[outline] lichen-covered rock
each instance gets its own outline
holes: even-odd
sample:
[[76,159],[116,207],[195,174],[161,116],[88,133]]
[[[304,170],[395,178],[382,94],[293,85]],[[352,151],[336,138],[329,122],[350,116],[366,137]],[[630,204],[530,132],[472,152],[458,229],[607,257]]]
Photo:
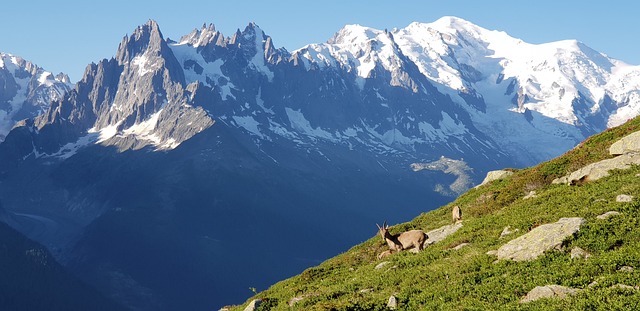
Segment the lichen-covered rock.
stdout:
[[574,247],[571,251],[570,255],[571,259],[585,259],[591,257],[591,254],[579,247]]
[[544,286],[538,286],[531,290],[519,303],[525,303],[533,301],[544,298],[550,298],[563,299],[569,295],[575,295],[581,290],[558,285],[548,285]]
[[499,260],[506,259],[517,261],[523,261],[534,260],[546,251],[559,248],[564,240],[578,231],[580,227],[585,221],[584,218],[561,218],[557,223],[545,224],[535,228],[529,232],[509,242],[498,249],[497,254]]
[[616,169],[626,169],[630,168],[632,164],[640,164],[640,153],[628,153],[611,159],[607,159],[594,163],[588,165],[568,175],[556,179],[551,182],[554,184],[574,184],[586,181],[592,181],[609,176],[609,171]]
[[512,231],[511,226],[508,226],[504,228],[500,235],[501,238],[511,234],[520,230],[518,229],[513,230]]
[[439,242],[443,240],[448,236],[454,233],[462,227],[462,223],[459,222],[454,224],[444,226],[437,229],[432,230],[426,233],[428,237],[424,244],[427,245],[433,244]]
[[614,211],[610,211],[603,214],[597,216],[596,218],[600,220],[604,220],[609,218],[610,217],[621,214],[620,212]]
[[620,155],[631,152],[636,152],[640,151],[640,131],[629,134],[622,138],[610,146],[609,151],[611,155]]
[[624,203],[629,202],[631,202],[633,200],[633,196],[628,195],[624,194],[621,194],[616,197],[616,202]]
[[486,176],[485,178],[480,185],[476,186],[477,187],[484,185],[492,181],[497,180],[503,179],[513,175],[513,172],[504,170],[497,170],[493,171],[489,171]]

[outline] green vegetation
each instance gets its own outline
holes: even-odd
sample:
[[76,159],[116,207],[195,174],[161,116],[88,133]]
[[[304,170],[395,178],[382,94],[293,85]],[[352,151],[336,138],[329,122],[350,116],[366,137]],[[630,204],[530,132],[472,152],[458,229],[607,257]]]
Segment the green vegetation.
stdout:
[[[515,170],[512,176],[469,191],[447,206],[420,215],[410,222],[394,226],[391,233],[417,228],[428,231],[451,223],[450,212],[453,205],[459,205],[463,211],[464,226],[454,234],[416,254],[404,252],[379,260],[375,256],[388,248],[373,231],[371,239],[294,277],[280,282],[253,297],[263,300],[258,310],[387,310],[387,301],[392,294],[397,298],[399,310],[640,310],[640,289],[615,287],[619,284],[640,286],[640,228],[639,224],[640,196],[640,167],[615,171],[609,177],[575,186],[553,185],[551,181],[583,166],[609,157],[608,147],[618,139],[640,129],[640,117],[621,126],[592,137],[562,156],[529,169]],[[587,221],[576,235],[565,241],[564,251],[552,251],[530,262],[496,261],[496,257],[485,254],[541,224],[554,222],[563,217],[582,217]],[[583,290],[576,295],[563,299],[544,299],[523,304],[519,302],[533,287],[556,284]],[[570,259],[569,249],[579,247],[593,255],[586,259]],[[628,203],[618,203],[615,198],[620,194],[627,194],[637,198]],[[617,211],[622,214],[601,221],[595,217],[609,211]],[[501,239],[501,231],[508,226],[516,232]],[[535,197],[523,199],[531,190],[537,192]],[[470,244],[457,250],[452,248],[462,243]],[[295,296],[299,300],[290,308],[289,303]],[[632,267],[631,272],[619,269],[626,266]],[[246,304],[230,309],[242,310]],[[376,269],[385,260],[388,264]]]

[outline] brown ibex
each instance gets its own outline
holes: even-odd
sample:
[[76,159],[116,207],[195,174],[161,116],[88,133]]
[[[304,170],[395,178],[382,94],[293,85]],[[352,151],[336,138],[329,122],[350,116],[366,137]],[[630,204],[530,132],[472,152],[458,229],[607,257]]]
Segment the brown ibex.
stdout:
[[456,205],[456,206],[453,207],[452,212],[452,219],[453,223],[457,223],[457,222],[461,221],[462,215],[462,213],[460,207]]
[[388,253],[384,252],[379,255],[386,256],[392,253],[414,248],[418,251],[422,250],[424,242],[428,239],[428,235],[421,230],[412,230],[401,233],[400,234],[392,235],[388,232],[389,227],[385,221],[382,227],[376,224],[379,230],[380,235],[387,244],[389,248]]

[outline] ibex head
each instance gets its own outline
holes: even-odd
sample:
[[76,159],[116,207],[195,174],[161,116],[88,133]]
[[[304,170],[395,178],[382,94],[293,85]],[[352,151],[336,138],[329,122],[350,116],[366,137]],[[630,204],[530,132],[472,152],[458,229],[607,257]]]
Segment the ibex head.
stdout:
[[379,233],[383,240],[384,242],[389,237],[388,234],[389,234],[388,231],[389,226],[387,224],[385,220],[382,226],[382,227],[376,223],[377,226],[379,230]]

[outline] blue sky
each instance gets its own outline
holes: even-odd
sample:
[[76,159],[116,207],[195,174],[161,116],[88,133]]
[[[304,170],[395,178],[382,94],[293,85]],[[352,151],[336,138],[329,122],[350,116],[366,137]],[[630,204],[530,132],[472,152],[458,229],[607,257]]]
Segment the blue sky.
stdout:
[[54,1],[30,0],[28,6],[19,0],[0,4],[0,51],[20,56],[54,73],[66,72],[74,82],[80,79],[87,64],[114,56],[122,37],[129,34],[138,26],[150,19],[157,20],[165,37],[176,39],[205,23],[212,23],[227,36],[252,21],[257,23],[274,41],[275,45],[291,51],[310,43],[324,42],[346,24],[359,24],[380,29],[402,28],[414,21],[431,22],[448,15],[460,17],[487,29],[504,31],[529,43],[541,43],[567,39],[576,39],[599,51],[633,65],[640,65],[640,48],[638,16],[640,4],[629,0],[592,1],[503,1],[492,0],[478,1],[387,1],[373,0],[361,1],[339,0],[297,1],[284,0],[280,1],[194,1],[190,0],[170,1],[160,0],[152,1],[122,0],[100,1]]

